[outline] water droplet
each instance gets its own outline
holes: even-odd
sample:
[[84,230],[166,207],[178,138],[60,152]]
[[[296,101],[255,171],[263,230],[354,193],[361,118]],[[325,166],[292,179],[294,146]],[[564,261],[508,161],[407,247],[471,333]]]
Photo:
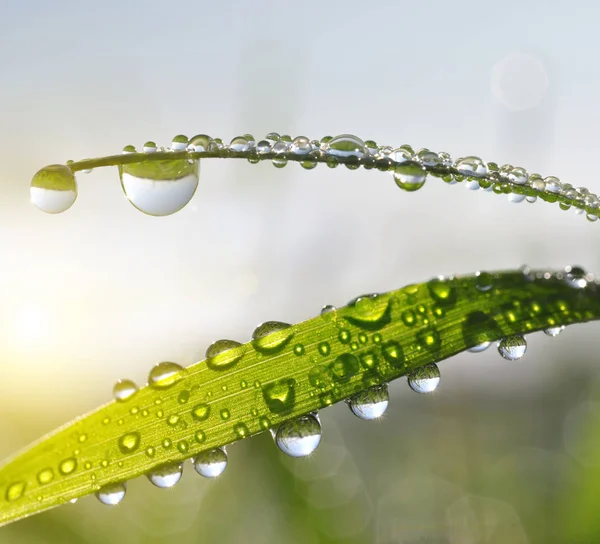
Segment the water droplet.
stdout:
[[157,147],[156,143],[152,141],[147,141],[143,146],[143,152],[146,153],[153,153],[157,151]]
[[493,275],[487,272],[477,272],[475,275],[475,285],[478,290],[483,292],[487,292],[492,288],[494,280]]
[[262,387],[263,398],[268,408],[272,413],[281,414],[289,413],[293,410],[295,403],[295,379],[284,379],[267,384]]
[[176,426],[180,419],[178,415],[172,414],[167,420],[167,424],[171,426]]
[[290,148],[290,152],[296,155],[305,155],[309,153],[312,149],[311,143],[308,138],[301,136],[297,136],[291,143]]
[[373,387],[359,393],[351,398],[348,403],[352,413],[361,419],[366,420],[372,420],[381,417],[388,407],[389,399],[387,384]]
[[526,339],[520,335],[514,335],[501,339],[498,343],[498,351],[503,358],[513,361],[521,358],[525,354],[527,347]]
[[257,153],[262,154],[266,154],[271,152],[271,144],[266,140],[262,140],[258,142],[256,147]]
[[204,421],[209,418],[210,412],[210,405],[203,403],[194,406],[191,412],[192,417],[197,421]]
[[229,369],[235,366],[243,356],[245,348],[238,342],[231,340],[223,339],[217,341],[210,345],[206,351],[207,361],[206,359],[207,366],[213,370],[218,371]]
[[50,165],[43,168],[36,173],[31,181],[30,192],[31,201],[38,208],[47,213],[53,214],[62,213],[72,206],[77,197],[77,183],[74,174],[67,165]]
[[418,393],[430,393],[436,390],[439,385],[440,379],[440,373],[439,369],[435,363],[432,363],[416,369],[409,374],[407,378],[408,384],[412,390]]
[[407,161],[395,166],[393,173],[394,180],[398,186],[405,191],[410,192],[416,191],[422,187],[426,181],[427,173],[421,164],[411,161]]
[[194,467],[197,473],[202,476],[208,478],[213,478],[217,477],[223,473],[227,466],[228,460],[225,448],[218,448],[202,452],[195,457],[193,461]]
[[45,485],[51,482],[54,478],[54,473],[53,469],[48,467],[40,471],[37,475],[37,479],[40,484],[41,485]]
[[471,177],[485,177],[488,173],[487,164],[478,157],[472,156],[458,159],[455,164],[455,168],[461,175]]
[[110,506],[114,506],[119,504],[124,499],[126,492],[126,484],[123,482],[119,482],[117,483],[112,483],[102,487],[99,491],[96,492],[96,496],[100,502],[106,505]]
[[64,475],[67,475],[75,471],[77,467],[77,460],[73,457],[64,460],[60,463],[59,468],[59,472]]
[[325,305],[321,310],[320,315],[324,315],[329,314],[333,312],[337,312],[337,308],[335,306],[331,305]]
[[302,344],[298,344],[294,346],[293,351],[296,356],[300,356],[304,355],[305,351],[305,349],[303,345]]
[[294,334],[292,327],[286,323],[275,321],[268,321],[259,325],[254,331],[252,336],[254,348],[261,353],[266,354],[272,354],[281,351],[289,342],[292,338]]
[[127,454],[131,453],[135,451],[139,448],[141,435],[138,431],[134,431],[123,435],[118,439],[118,445],[120,450],[123,454]]
[[565,328],[564,324],[561,326],[551,327],[544,330],[545,334],[551,337],[555,337],[559,335]]
[[136,153],[137,151],[137,149],[132,145],[125,145],[122,151],[123,154],[127,154]]
[[194,152],[202,152],[213,151],[215,146],[214,141],[211,137],[205,134],[200,134],[191,138],[188,145],[188,149]]
[[230,412],[229,409],[225,408],[224,408],[220,410],[220,416],[222,420],[229,420],[230,416]]
[[178,402],[181,404],[186,404],[190,397],[190,391],[186,390],[184,390],[180,392],[178,396]]
[[491,341],[486,341],[482,343],[472,347],[467,350],[469,352],[473,353],[477,353],[482,352],[489,348],[490,344],[491,346]]
[[503,177],[508,181],[513,184],[518,185],[525,185],[527,182],[529,177],[527,172],[524,168],[518,167],[513,168],[508,165],[509,167],[502,171]]
[[246,424],[242,422],[235,424],[233,430],[236,437],[241,439],[245,438],[249,436],[250,432]]
[[360,160],[370,153],[369,152],[365,143],[359,138],[353,135],[347,134],[342,134],[333,138],[327,142],[327,154],[337,158],[346,158],[353,157]]
[[6,495],[5,496],[7,501],[15,501],[19,499],[23,496],[26,486],[25,482],[19,481],[20,482],[15,482],[9,485],[6,491]]
[[229,146],[229,149],[234,152],[247,152],[250,147],[248,140],[245,137],[239,136],[234,138],[233,138]]
[[171,144],[171,150],[176,151],[183,151],[187,149],[189,142],[188,138],[184,135],[181,135],[181,134],[174,137]]
[[169,160],[148,161],[123,165],[119,167],[119,172],[123,191],[133,206],[145,213],[152,216],[164,216],[172,214],[180,210],[189,203],[198,186],[200,166],[198,161],[190,162],[186,159],[167,159]]
[[456,301],[456,289],[451,281],[447,280],[442,277],[438,277],[431,280],[427,283],[427,286],[431,296],[439,303],[446,306],[453,305]]
[[309,383],[314,387],[322,389],[328,387],[332,384],[333,377],[332,373],[330,369],[324,365],[314,365],[309,372],[308,377]]
[[171,387],[181,379],[184,372],[184,370],[179,364],[172,362],[161,362],[153,367],[150,372],[148,378],[148,384],[155,389],[165,389]]
[[284,156],[288,151],[288,144],[284,141],[279,141],[274,144],[271,151],[277,155],[272,159],[273,165],[278,168],[282,168],[287,165],[288,159]]
[[586,287],[588,282],[586,272],[581,267],[573,266],[567,266],[565,269],[565,282],[571,287],[580,289]]
[[345,383],[358,374],[361,366],[357,357],[348,353],[344,353],[339,356],[333,362],[329,364],[329,369],[331,370],[334,381],[341,383]]
[[115,384],[113,388],[113,395],[116,400],[121,402],[125,401],[129,399],[136,393],[138,389],[136,384],[132,380],[126,379],[119,379]]
[[169,488],[178,483],[181,478],[183,470],[183,462],[175,462],[161,465],[151,470],[147,475],[147,477],[152,484],[160,488]]
[[392,366],[396,368],[402,369],[405,365],[404,354],[402,347],[397,341],[392,340],[382,344],[381,349],[385,360]]
[[347,318],[349,322],[364,329],[371,330],[379,330],[391,322],[391,313],[390,298],[386,295],[371,294],[357,297],[349,302],[348,306],[353,311]]
[[282,423],[276,431],[271,431],[276,444],[282,452],[292,457],[303,457],[309,455],[315,451],[321,441],[322,431],[321,426],[317,415],[309,414],[293,420]]

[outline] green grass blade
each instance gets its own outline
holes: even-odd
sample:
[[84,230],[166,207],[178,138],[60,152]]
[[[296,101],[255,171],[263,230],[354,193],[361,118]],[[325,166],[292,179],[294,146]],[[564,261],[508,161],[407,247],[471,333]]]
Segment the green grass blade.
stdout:
[[[137,477],[164,463],[184,460],[200,452],[231,443],[277,426],[281,422],[335,404],[371,386],[389,382],[427,364],[437,362],[482,343],[529,332],[600,319],[600,299],[598,286],[592,277],[575,268],[556,273],[521,270],[436,279],[383,294],[358,297],[344,307],[261,337],[255,332],[257,339],[194,364],[152,386],[145,386],[125,401],[113,401],[44,437],[0,466],[0,524],[5,524],[99,490],[103,486]],[[258,327],[263,333],[274,328]]]

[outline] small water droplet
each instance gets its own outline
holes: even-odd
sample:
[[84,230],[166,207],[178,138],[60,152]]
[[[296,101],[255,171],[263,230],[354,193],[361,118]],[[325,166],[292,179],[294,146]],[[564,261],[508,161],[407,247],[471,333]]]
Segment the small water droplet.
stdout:
[[225,408],[224,408],[220,410],[220,415],[221,419],[225,421],[229,419],[230,417],[230,413],[229,409]]
[[154,485],[160,488],[169,488],[178,483],[181,478],[183,470],[183,462],[175,462],[161,465],[151,470],[147,475],[148,480]]
[[51,482],[54,478],[54,473],[53,469],[48,467],[40,471],[37,475],[37,479],[40,484],[41,485],[45,485]]
[[203,403],[194,406],[191,412],[192,417],[197,421],[204,421],[209,418],[210,412],[210,405]]
[[282,423],[276,431],[271,431],[276,444],[282,452],[292,457],[303,457],[309,455],[315,451],[319,444],[321,439],[322,433],[320,422],[317,416],[312,414],[299,417],[299,418]]
[[194,467],[198,474],[206,478],[213,478],[217,477],[223,473],[227,466],[228,460],[225,448],[217,448],[203,452],[202,452],[195,457],[193,461]]
[[143,146],[143,152],[146,153],[153,153],[157,151],[157,146],[155,142],[151,141],[147,141]]
[[244,136],[239,136],[232,139],[229,148],[231,151],[240,153],[249,151],[250,146],[248,141]]
[[321,310],[320,314],[323,315],[329,314],[335,312],[337,312],[337,308],[335,306],[331,305],[325,305]]
[[394,180],[398,186],[405,191],[412,192],[421,188],[425,183],[427,177],[427,173],[421,164],[413,161],[407,161],[395,166],[393,173]]
[[475,275],[475,285],[478,290],[483,292],[487,292],[492,288],[494,280],[493,275],[487,272],[477,272]]
[[527,347],[526,339],[521,335],[514,335],[501,339],[498,343],[498,351],[503,358],[513,361],[521,358],[525,354]]
[[376,386],[361,392],[354,396],[348,401],[349,407],[353,414],[364,420],[372,420],[381,417],[388,407],[389,399],[387,384]]
[[329,364],[329,369],[331,370],[334,381],[341,383],[345,383],[359,373],[360,365],[358,358],[354,355],[347,353],[343,353],[336,358],[333,362]]
[[262,154],[266,154],[271,152],[271,144],[266,140],[262,140],[257,143],[256,148],[257,153]]
[[581,289],[587,287],[587,275],[584,269],[580,267],[576,266],[567,266],[565,269],[565,282],[570,286],[574,288]]
[[273,165],[278,168],[282,168],[287,165],[288,159],[284,155],[288,152],[288,148],[289,144],[284,141],[280,141],[275,143],[272,147],[271,151],[277,155],[272,159]]
[[276,321],[268,321],[259,325],[254,331],[252,336],[254,348],[261,353],[266,354],[271,354],[279,352],[287,345],[294,335],[293,329],[290,324]]
[[486,341],[482,343],[472,347],[467,350],[469,352],[473,353],[477,353],[482,352],[489,348],[490,344],[491,346],[491,341]]
[[132,380],[126,379],[119,379],[115,384],[113,388],[113,395],[116,400],[122,402],[127,400],[131,398],[138,390],[137,386]]
[[9,485],[6,491],[6,500],[11,502],[19,499],[23,496],[26,486],[25,482],[19,481],[20,482],[15,482]]
[[192,198],[198,186],[200,168],[198,160],[190,162],[186,159],[168,159],[157,161],[148,161],[123,165],[119,167],[119,172],[123,191],[131,204],[139,210],[151,216],[164,216],[172,214],[182,209]]
[[189,142],[188,138],[184,135],[181,134],[174,137],[171,144],[171,150],[176,151],[183,151],[187,149]]
[[326,151],[328,155],[338,158],[346,158],[353,157],[360,160],[370,153],[369,152],[365,143],[359,138],[353,135],[347,134],[341,134],[324,143],[327,143]]
[[564,324],[561,326],[551,327],[544,330],[544,332],[547,336],[554,337],[558,336],[565,328]]
[[289,413],[293,410],[295,403],[295,379],[283,379],[267,384],[262,387],[263,398],[268,408],[272,413],[281,414]]
[[242,422],[235,424],[233,430],[236,437],[241,439],[245,438],[249,436],[250,432],[246,424]]
[[77,460],[73,457],[64,460],[60,463],[59,468],[59,472],[64,475],[67,475],[75,471],[77,467]]
[[125,145],[122,151],[123,154],[127,154],[136,153],[137,151],[136,147],[132,145]]
[[455,168],[461,175],[469,177],[485,177],[488,173],[487,164],[478,157],[472,156],[458,159],[455,164]]
[[402,347],[396,340],[391,340],[381,345],[382,355],[383,353],[384,358],[392,367],[401,369],[405,366],[404,353]]
[[133,431],[134,432],[127,433],[121,436],[118,440],[118,444],[120,451],[124,454],[128,454],[133,452],[137,450],[140,444],[140,440],[141,436],[139,432]]
[[38,208],[46,213],[55,214],[61,213],[70,208],[77,198],[77,183],[74,174],[67,165],[50,165],[43,168],[36,173],[31,181],[30,192],[31,201]]
[[408,384],[412,390],[418,393],[430,393],[434,391],[438,388],[440,381],[440,373],[439,369],[435,363],[432,363],[418,368],[411,372],[407,377]]
[[123,482],[116,483],[112,483],[102,487],[99,491],[96,492],[96,496],[101,503],[110,506],[114,506],[119,504],[124,499],[126,492],[126,484]]
[[209,346],[206,351],[207,360],[206,361],[208,367],[216,371],[226,370],[235,366],[243,356],[245,348],[240,343],[233,340],[224,339],[218,340]]
[[300,356],[304,355],[305,351],[305,349],[303,345],[301,344],[296,344],[293,349],[293,351],[296,356]]
[[305,155],[309,153],[312,149],[311,143],[308,138],[301,136],[297,136],[291,143],[290,148],[290,152],[296,155]]
[[153,367],[150,372],[148,378],[148,384],[155,389],[165,389],[170,387],[183,378],[184,369],[179,364],[172,362],[161,362]]

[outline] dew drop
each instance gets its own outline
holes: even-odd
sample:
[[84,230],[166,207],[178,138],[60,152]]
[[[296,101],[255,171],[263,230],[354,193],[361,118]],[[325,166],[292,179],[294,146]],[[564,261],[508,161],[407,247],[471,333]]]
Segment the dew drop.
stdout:
[[262,389],[263,398],[268,408],[272,413],[279,414],[285,414],[291,412],[295,405],[295,379],[286,379],[284,380],[279,380],[263,386]]
[[174,137],[171,144],[171,150],[176,151],[185,151],[188,146],[189,142],[188,138],[184,135],[181,135],[181,134]]
[[271,144],[266,140],[262,140],[257,143],[256,148],[257,153],[262,154],[266,154],[271,152]]
[[288,160],[285,156],[288,150],[288,144],[284,141],[279,141],[274,144],[272,148],[272,152],[276,154],[276,155],[272,160],[273,165],[278,168],[282,168],[287,165]]
[[59,472],[64,475],[67,475],[75,471],[77,467],[77,460],[73,457],[64,460],[60,463],[59,468]]
[[223,339],[217,341],[210,345],[206,351],[207,360],[206,361],[208,367],[216,371],[226,370],[235,366],[244,355],[244,348],[241,343],[231,340]]
[[358,159],[364,158],[369,152],[364,142],[359,138],[353,135],[347,134],[342,134],[331,139],[327,144],[327,154],[337,158],[345,158],[354,157]]
[[381,346],[382,353],[384,358],[392,367],[396,368],[401,369],[405,366],[404,353],[401,345],[397,341],[391,340],[384,343]]
[[341,383],[346,383],[360,371],[360,364],[358,358],[354,355],[347,353],[343,353],[336,358],[333,362],[329,364],[329,368],[331,371],[334,381]]
[[254,331],[252,336],[254,348],[261,353],[266,354],[273,354],[279,352],[287,345],[294,335],[291,325],[286,323],[275,321],[268,321],[259,325]]
[[147,474],[148,480],[154,485],[160,488],[169,488],[178,483],[181,478],[183,470],[183,462],[175,462],[161,465],[155,468]]
[[172,214],[180,210],[189,203],[198,186],[200,166],[198,159],[190,162],[186,159],[167,159],[169,160],[148,161],[123,165],[119,167],[119,172],[123,191],[133,206],[144,213],[153,216],[164,216]]
[[472,156],[458,159],[455,164],[455,168],[461,175],[471,177],[485,177],[488,173],[488,168],[485,162],[478,157]]
[[40,484],[41,485],[45,485],[51,482],[54,478],[54,473],[53,469],[48,467],[40,471],[37,475],[37,479]]
[[512,361],[520,359],[525,354],[527,347],[526,339],[521,335],[514,335],[501,339],[498,343],[498,351],[503,358]]
[[249,436],[250,432],[246,424],[242,422],[235,424],[233,429],[234,433],[237,438],[241,439],[245,438]]
[[290,148],[290,152],[295,155],[305,155],[309,153],[312,149],[311,143],[308,138],[301,136],[297,136],[291,143]]
[[586,272],[581,267],[573,266],[567,266],[565,269],[565,282],[570,286],[574,288],[581,289],[586,287],[588,282]]
[[147,141],[143,146],[143,152],[146,153],[153,153],[157,151],[157,146],[155,142],[151,141]]
[[395,166],[393,173],[394,180],[398,186],[405,191],[412,192],[421,188],[425,184],[427,173],[421,164],[413,161],[406,161]]
[[148,384],[155,389],[165,389],[171,387],[180,380],[181,380],[184,369],[179,364],[172,362],[161,362],[153,367],[150,372],[148,378]]
[[491,346],[491,341],[486,341],[482,343],[472,347],[467,350],[468,352],[473,353],[477,353],[482,352],[489,348],[490,344]]
[[320,443],[322,432],[321,425],[317,415],[309,414],[281,424],[276,431],[271,431],[273,437],[278,448],[284,453],[292,457],[302,457],[307,456],[314,452]]
[[126,484],[123,482],[119,482],[117,483],[112,483],[102,487],[96,494],[97,499],[103,504],[110,506],[114,506],[119,504],[124,499],[126,492]]
[[31,181],[30,192],[31,202],[38,208],[46,213],[55,214],[61,213],[70,208],[77,198],[77,183],[74,174],[68,166],[64,165],[50,165],[43,168],[36,173]]
[[194,468],[198,474],[206,478],[213,478],[217,477],[223,473],[227,466],[228,460],[225,448],[218,448],[202,452],[193,459]]
[[141,436],[139,432],[133,431],[134,432],[127,433],[121,436],[118,440],[118,444],[120,451],[124,454],[128,454],[133,452],[137,450],[140,444],[140,440]]
[[191,414],[194,420],[199,421],[204,421],[209,418],[210,412],[210,405],[203,403],[197,405],[192,409]]
[[434,391],[438,388],[440,381],[440,373],[439,369],[435,363],[431,363],[424,366],[417,368],[408,375],[407,380],[408,384],[412,390],[418,393],[430,393]]
[[487,272],[477,272],[475,276],[475,285],[478,290],[482,292],[487,292],[492,288],[494,280],[493,275]]
[[25,482],[19,481],[20,482],[15,482],[9,485],[6,491],[6,500],[11,502],[20,499],[23,495],[25,491],[26,486]]
[[357,297],[349,302],[348,306],[351,310],[351,314],[347,316],[348,321],[352,324],[367,330],[378,330],[389,324],[391,320],[391,311],[390,298],[386,295],[371,294]]
[[554,337],[558,336],[565,328],[564,324],[561,326],[551,327],[544,330],[544,332],[547,336]]
[[332,372],[327,366],[323,365],[314,365],[309,372],[308,377],[309,383],[314,387],[321,389],[328,387],[332,384],[333,378]]
[[372,420],[381,417],[388,407],[389,399],[387,384],[376,386],[361,392],[354,396],[348,401],[349,407],[353,414],[364,420]]
[[239,136],[234,138],[233,138],[229,146],[229,149],[234,152],[238,152],[240,153],[249,151],[250,146],[248,141],[245,137]]
[[200,134],[191,138],[188,145],[188,149],[194,152],[203,152],[212,151],[214,147],[214,140],[209,136],[205,134]]
[[137,386],[132,380],[126,379],[119,379],[115,384],[113,388],[113,395],[116,400],[122,402],[127,400],[131,398],[138,390]]

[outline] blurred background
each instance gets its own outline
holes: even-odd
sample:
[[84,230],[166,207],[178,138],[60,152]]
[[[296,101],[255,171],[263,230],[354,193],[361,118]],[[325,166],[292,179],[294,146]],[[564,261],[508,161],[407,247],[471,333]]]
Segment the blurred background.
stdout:
[[[404,144],[521,166],[596,191],[600,80],[597,68],[599,4],[591,2],[565,4],[536,1],[386,1],[169,3],[156,1],[4,1],[0,3],[0,159],[3,166],[0,200],[0,292],[0,455],[7,456],[50,430],[108,400],[114,380],[126,376],[143,384],[150,366],[165,359],[188,365],[202,358],[206,347],[217,338],[247,339],[259,321],[296,322],[316,315],[324,303],[340,305],[362,292],[385,291],[436,275],[518,267],[561,267],[572,263],[600,273],[599,226],[545,203],[511,205],[504,198],[431,179],[415,194],[400,192],[390,174],[320,167],[309,172],[292,163],[283,169],[240,161],[204,160],[196,196],[179,214],[158,218],[142,215],[123,196],[116,169],[100,169],[79,178],[79,200],[61,216],[45,215],[29,203],[29,179],[43,165],[120,152],[125,144],[140,146],[148,139],[167,146],[175,134],[207,133],[225,140],[250,131],[258,140],[270,131],[317,138],[348,132],[395,147]],[[265,434],[229,448],[230,468],[215,482],[188,473],[173,490],[153,489],[145,479],[131,482],[124,504],[110,510],[91,497],[0,529],[0,543],[359,542],[433,544],[600,542],[600,385],[597,355],[598,323],[571,327],[555,339],[532,334],[525,359],[509,364],[492,349],[442,362],[442,386],[433,396],[412,395],[403,380],[390,386],[391,404],[383,420],[368,424],[353,417],[344,405],[323,411],[324,441],[311,459],[286,460]]]

